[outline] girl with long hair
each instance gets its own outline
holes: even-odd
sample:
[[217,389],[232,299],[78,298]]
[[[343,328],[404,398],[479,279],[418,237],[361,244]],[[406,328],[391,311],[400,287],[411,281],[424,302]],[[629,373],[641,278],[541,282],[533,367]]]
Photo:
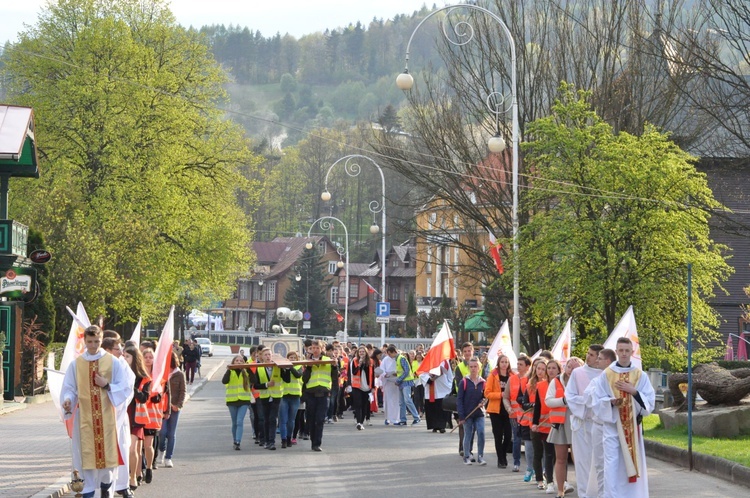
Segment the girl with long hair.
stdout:
[[[567,362],[563,373],[553,378],[550,373],[550,384],[544,401],[550,409],[550,420],[552,427],[546,443],[554,445],[555,459],[555,479],[557,483],[557,489],[555,489],[553,483],[549,482],[548,489],[551,485],[557,497],[564,497],[565,493],[573,491],[573,487],[567,483],[567,472],[568,450],[572,442],[572,436],[570,424],[570,412],[567,408],[567,403],[565,399],[565,388],[573,370],[582,365],[582,361],[576,357],[571,357]],[[548,364],[548,373],[551,371]]]
[[532,372],[527,391],[527,398],[528,402],[531,406],[531,414],[530,437],[533,449],[533,470],[536,477],[537,489],[545,490],[544,474],[542,464],[542,459],[544,455],[544,449],[542,435],[546,438],[546,431],[548,432],[546,425],[546,415],[542,419],[541,408],[543,395],[546,394],[547,364],[547,360],[543,358],[539,358],[532,364]]
[[[146,402],[146,406],[149,414],[149,421],[145,424],[144,431],[144,440],[145,470],[143,480],[147,483],[151,483],[153,476],[153,467],[155,456],[154,439],[160,430],[162,425],[163,411],[161,407],[162,401],[162,397],[161,393],[153,393],[156,387],[152,383],[151,390],[152,394]],[[154,354],[154,350],[149,347],[143,348],[143,356],[144,364],[149,376],[153,376]]]
[[129,467],[130,480],[129,485],[131,491],[136,490],[142,478],[141,465],[141,455],[143,450],[144,428],[148,418],[146,403],[150,395],[150,384],[151,380],[145,366],[143,356],[138,348],[134,346],[127,346],[123,352],[123,356],[130,366],[135,375],[134,388],[134,396],[128,408],[128,414],[130,421],[131,445],[130,450]]
[[491,422],[495,445],[495,448],[498,460],[497,464],[498,468],[506,468],[508,464],[507,457],[507,453],[512,451],[512,432],[508,413],[502,401],[503,393],[508,383],[509,378],[512,373],[509,358],[502,354],[498,354],[497,365],[489,374],[485,389],[485,397],[489,400],[487,411],[490,415]]
[[[234,449],[239,451],[244,429],[244,420],[253,395],[251,389],[251,383],[248,369],[230,369],[228,366],[221,381],[225,386],[225,400],[231,416],[231,428]],[[246,364],[246,362],[243,356],[238,354],[232,359],[231,364],[236,365]]]
[[[296,366],[289,368],[281,369],[281,376],[283,381],[282,396],[280,403],[278,423],[281,440],[281,449],[291,447],[293,443],[292,439],[293,435],[293,431],[302,393],[302,366]],[[298,355],[296,351],[292,351],[287,354],[287,359],[291,361],[298,361]]]
[[349,364],[349,383],[350,393],[354,409],[357,430],[364,430],[365,419],[369,417],[370,409],[370,398],[375,383],[374,363],[368,355],[365,346],[360,346],[356,352],[356,356]]
[[170,365],[170,373],[166,386],[168,399],[161,429],[159,435],[159,449],[162,454],[160,464],[169,468],[173,467],[172,457],[174,452],[176,431],[180,413],[184,403],[186,391],[186,379],[184,374],[179,368],[179,355],[173,350],[171,354]]
[[[538,381],[536,387],[537,393],[532,426],[532,442],[534,442],[534,434],[537,435],[535,446],[535,469],[537,473],[537,485],[539,489],[545,489],[545,486],[549,487],[553,481],[553,471],[555,454],[554,445],[548,442],[548,436],[551,429],[551,424],[549,420],[549,409],[545,400],[550,380],[555,378],[561,371],[561,366],[559,362],[553,358],[547,361],[544,379]],[[543,462],[544,479],[540,481],[541,476],[539,473],[542,469],[542,451],[543,453]]]
[[421,417],[424,417],[424,406],[425,386],[420,377],[416,375],[417,370],[424,358],[424,356],[420,351],[410,350],[409,355],[410,364],[414,378],[415,385],[412,393],[412,397],[416,408]]

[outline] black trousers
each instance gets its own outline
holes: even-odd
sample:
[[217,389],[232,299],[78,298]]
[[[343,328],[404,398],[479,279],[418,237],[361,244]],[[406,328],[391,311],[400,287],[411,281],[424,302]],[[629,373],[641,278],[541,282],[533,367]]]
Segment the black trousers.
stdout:
[[360,424],[364,423],[365,419],[369,418],[370,410],[369,392],[362,391],[358,388],[353,388],[350,394],[355,415],[356,422]]
[[306,404],[306,413],[308,420],[309,433],[312,447],[318,447],[322,445],[322,437],[329,404],[329,396],[324,396],[318,397],[308,396]]
[[278,417],[281,398],[276,398],[271,397],[260,400],[264,419],[263,424],[264,442],[267,444],[275,444],[276,430],[278,423]]
[[507,453],[512,452],[512,432],[509,419],[507,412],[503,411],[500,413],[490,413],[490,418],[494,439],[495,448],[499,463],[503,465],[507,465]]
[[253,431],[256,438],[260,444],[265,444],[265,429],[263,411],[261,407],[262,404],[260,398],[258,398],[255,403],[250,405],[252,411],[253,423]]
[[426,421],[427,430],[445,430],[449,417],[449,413],[443,410],[442,405],[443,399],[441,398],[431,402],[427,399],[424,400],[424,410]]

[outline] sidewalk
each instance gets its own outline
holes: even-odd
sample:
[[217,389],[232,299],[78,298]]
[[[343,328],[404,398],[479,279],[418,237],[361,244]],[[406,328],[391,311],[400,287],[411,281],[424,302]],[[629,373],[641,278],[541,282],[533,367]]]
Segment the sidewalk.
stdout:
[[[0,497],[26,498],[30,497],[39,498],[53,497],[58,498],[67,492],[71,468],[71,444],[53,403],[49,402],[34,404],[4,403],[0,413]],[[210,377],[225,363],[225,359],[204,359],[203,377],[187,388],[187,399],[204,386]]]

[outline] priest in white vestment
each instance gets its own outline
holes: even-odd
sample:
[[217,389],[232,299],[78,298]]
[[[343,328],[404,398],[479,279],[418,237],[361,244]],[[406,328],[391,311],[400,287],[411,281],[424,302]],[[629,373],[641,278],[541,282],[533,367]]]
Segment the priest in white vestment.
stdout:
[[400,420],[399,388],[396,384],[397,377],[396,370],[396,361],[385,353],[380,366],[383,371],[381,378],[383,386],[383,405],[385,417],[385,425],[398,424]]
[[601,498],[645,498],[649,497],[646,459],[641,422],[642,418],[654,411],[655,393],[647,375],[631,363],[630,359],[633,349],[630,339],[622,337],[618,340],[616,350],[617,362],[606,368],[603,374],[592,381],[590,392],[590,403],[595,417],[602,422],[603,437],[604,491]]
[[[570,414],[570,419],[576,481],[578,485],[578,497],[583,498],[589,498],[586,490],[589,479],[589,474],[592,463],[591,440],[591,435],[593,423],[593,412],[586,404],[585,390],[594,378],[598,377],[603,372],[598,367],[598,354],[603,347],[597,344],[592,344],[587,351],[585,363],[582,367],[574,369],[565,388],[565,398]],[[591,498],[597,498],[594,494]]]
[[61,394],[61,405],[67,418],[73,417],[73,433],[72,437],[73,467],[80,472],[84,480],[83,498],[93,498],[95,490],[100,489],[102,497],[114,497],[114,471],[123,462],[118,443],[118,429],[116,417],[116,407],[125,403],[132,390],[132,385],[122,363],[101,348],[102,330],[96,325],[86,328],[84,335],[86,351],[73,361],[66,371]]

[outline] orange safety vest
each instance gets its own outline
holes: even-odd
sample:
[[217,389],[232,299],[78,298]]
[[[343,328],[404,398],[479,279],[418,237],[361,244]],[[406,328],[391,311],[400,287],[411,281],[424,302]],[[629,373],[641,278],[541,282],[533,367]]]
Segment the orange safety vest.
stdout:
[[537,388],[538,399],[541,404],[541,412],[539,422],[539,432],[544,433],[549,433],[552,426],[549,419],[550,410],[545,401],[546,393],[548,389],[549,382],[545,380],[538,383]]
[[[148,413],[149,421],[144,428],[157,430],[161,429],[164,410],[164,406],[167,397],[166,390],[163,390],[161,394],[161,400],[157,403],[152,401],[150,397],[145,404]],[[166,382],[162,381],[162,386],[164,386]]]
[[[528,410],[522,411],[521,415],[519,419],[519,422],[522,426],[531,427],[533,420],[533,408]],[[528,398],[529,403],[535,404],[536,400],[536,392],[532,393],[529,393]]]
[[[149,421],[149,416],[147,408],[146,403],[141,403],[136,400],[135,405],[135,412],[134,423],[145,426]],[[138,389],[139,391],[143,391],[143,389],[147,383],[151,381],[149,377],[142,378],[142,379]]]
[[528,382],[528,377],[524,376],[522,379],[517,373],[510,376],[508,383],[510,391],[509,394],[511,409],[509,416],[517,419],[521,418],[523,410],[518,400],[519,391],[525,393]]
[[[551,407],[549,410],[549,420],[550,424],[561,424],[565,423],[565,417],[567,409],[567,406],[563,405],[562,407]],[[559,378],[555,378],[556,383],[556,387],[555,398],[563,398],[565,393],[562,383]]]
[[[360,373],[355,375],[352,371],[350,380],[352,388],[360,389],[361,385],[361,370]],[[367,377],[370,383],[374,384],[373,362],[370,362],[368,375]],[[356,358],[350,363],[354,366],[359,366],[358,358]],[[371,385],[370,388],[373,389],[375,385]]]

